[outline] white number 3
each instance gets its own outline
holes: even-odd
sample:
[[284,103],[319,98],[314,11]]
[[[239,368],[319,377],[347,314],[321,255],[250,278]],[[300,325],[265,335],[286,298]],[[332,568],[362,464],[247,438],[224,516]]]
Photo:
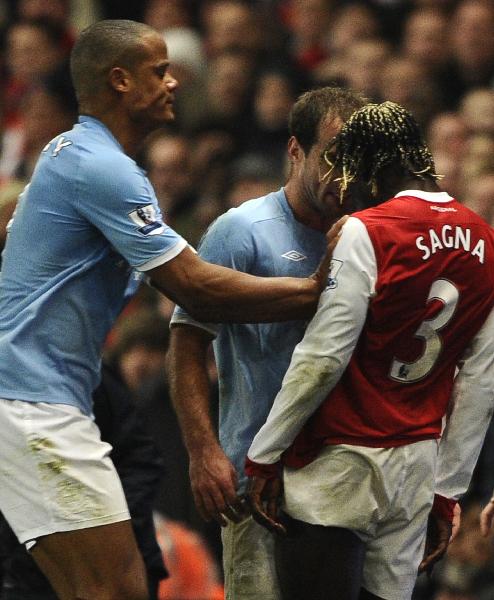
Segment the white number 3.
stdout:
[[391,379],[404,383],[411,383],[422,379],[427,376],[434,366],[442,348],[442,341],[438,333],[451,319],[455,311],[459,298],[459,292],[455,285],[446,279],[439,279],[432,283],[427,300],[427,304],[433,300],[438,300],[443,303],[443,307],[434,318],[423,321],[414,335],[424,341],[424,349],[422,354],[416,361],[409,363],[403,362],[395,358],[392,363],[389,375]]

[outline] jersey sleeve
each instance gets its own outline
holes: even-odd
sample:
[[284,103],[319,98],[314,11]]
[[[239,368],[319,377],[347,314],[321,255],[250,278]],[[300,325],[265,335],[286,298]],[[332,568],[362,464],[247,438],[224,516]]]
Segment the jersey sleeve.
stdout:
[[79,182],[81,200],[75,205],[78,211],[102,233],[112,245],[128,262],[131,266],[141,271],[147,271],[164,263],[178,255],[186,247],[187,242],[171,228],[164,223],[154,191],[148,179],[133,161],[124,156],[122,159],[102,160],[101,164],[87,168],[81,167],[82,172]]
[[350,218],[343,228],[341,238],[334,251],[329,285],[321,296],[317,312],[310,323],[302,340],[295,348],[290,365],[266,422],[256,435],[248,453],[248,458],[256,463],[269,464],[277,462],[282,454],[292,443],[306,421],[316,410],[336,384],[347,366],[364,325],[370,299],[375,292],[377,270],[374,250],[364,224],[356,218]]
[[494,409],[494,309],[463,355],[454,384],[444,430],[439,446],[438,465],[436,481],[436,493],[447,498],[457,499],[467,491]]
[[[199,255],[206,261],[240,271],[249,272],[252,264],[254,245],[250,223],[240,216],[236,210],[230,210],[215,221],[208,229],[201,240],[198,250]],[[171,320],[171,326],[179,324],[193,325],[204,329],[216,337],[222,324],[203,323],[196,321],[181,307],[177,305]]]

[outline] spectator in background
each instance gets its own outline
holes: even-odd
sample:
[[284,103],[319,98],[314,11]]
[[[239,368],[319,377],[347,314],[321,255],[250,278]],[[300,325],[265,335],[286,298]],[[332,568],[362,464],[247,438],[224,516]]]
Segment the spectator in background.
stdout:
[[62,29],[45,19],[40,19],[35,21],[20,21],[15,23],[8,28],[5,41],[6,47],[5,55],[7,73],[3,97],[3,130],[1,134],[0,180],[13,176],[23,150],[23,118],[21,108],[23,102],[31,91],[42,82],[45,77],[63,63],[67,55],[62,43]]
[[142,21],[157,31],[164,33],[172,29],[179,28],[190,28],[192,24],[192,20],[190,10],[187,2],[183,0],[147,0],[145,3],[142,16]]
[[240,149],[242,153],[249,152],[264,158],[268,164],[272,165],[274,178],[283,173],[286,157],[286,140],[288,136],[288,116],[297,94],[297,79],[288,71],[275,66],[271,68],[267,67],[257,75],[253,101],[252,126],[247,134],[244,147]]
[[167,223],[183,236],[194,246],[202,234],[202,229],[196,222],[194,212],[200,199],[196,187],[196,176],[192,168],[190,139],[182,134],[159,130],[147,140],[143,153],[143,163],[148,173],[149,178],[155,190],[161,210],[166,217]]
[[252,94],[254,87],[254,73],[257,66],[253,55],[242,50],[230,49],[215,55],[208,63],[201,95],[191,98],[189,104],[182,110],[181,119],[186,122],[189,132],[205,122],[213,120],[227,128],[235,135],[238,144],[242,145],[251,123]]
[[[67,58],[67,53],[62,44],[62,31],[59,26],[46,19],[17,21],[8,28],[6,35],[6,67],[8,72],[6,96],[6,119],[15,119],[15,109],[23,96],[33,85],[37,84]],[[9,111],[13,111],[12,116]]]
[[456,108],[460,99],[467,91],[480,86],[492,86],[494,79],[494,3],[490,0],[462,0],[458,5],[449,24],[449,29],[451,56],[449,61],[439,80],[440,87],[446,92],[447,107]]
[[[468,195],[465,196],[466,200],[465,205],[481,216],[494,228],[494,164],[491,158],[491,163],[492,167],[490,171],[475,178],[468,178]],[[494,144],[491,152],[494,152]]]
[[376,101],[381,99],[381,85],[382,73],[390,57],[391,50],[388,44],[377,38],[358,41],[348,48],[344,55],[343,62],[343,69],[340,75],[348,86],[354,89],[358,89],[372,101]]
[[444,152],[458,159],[463,156],[467,143],[469,132],[467,125],[461,115],[456,112],[448,111],[450,112],[439,112],[431,120],[427,133],[428,142],[433,155],[440,152]]
[[448,32],[448,17],[444,12],[436,8],[426,6],[417,8],[410,13],[405,22],[403,36],[401,43],[401,53],[406,56],[416,61],[422,66],[434,77],[444,66],[448,55],[449,47],[447,42]]
[[232,162],[239,154],[238,141],[234,134],[226,124],[211,117],[199,123],[189,134],[191,167],[194,174],[195,181],[200,182],[200,190],[201,198],[194,210],[194,225],[197,229],[198,235],[206,230],[208,226],[224,209],[224,200],[227,190],[230,173],[230,166]]
[[482,177],[494,173],[494,137],[483,134],[470,136],[463,155],[461,161],[458,161],[460,166],[461,181],[465,202],[469,202],[469,187]]
[[364,4],[360,2],[352,2],[347,4],[343,3],[334,13],[329,30],[326,34],[330,52],[330,56],[329,61],[333,60],[335,56],[343,53],[355,43],[363,40],[370,39],[380,38],[380,24],[374,12],[368,4]]
[[329,47],[327,37],[335,5],[335,0],[292,0],[288,4],[288,9],[285,17],[289,35],[288,46],[289,55],[296,66],[310,77],[311,73],[324,61],[329,57]]
[[459,112],[471,134],[486,134],[494,137],[494,88],[484,88],[476,88],[471,90],[464,95],[460,103]]
[[62,30],[61,42],[63,49],[68,53],[71,49],[75,41],[77,35],[71,22],[71,0],[18,0],[16,3],[16,20],[34,21],[39,19],[43,19],[51,23]]
[[31,89],[22,101],[20,113],[22,122],[22,151],[19,156],[13,174],[15,178],[27,180],[31,177],[36,163],[44,147],[61,131],[70,129],[77,117],[77,111],[75,99],[71,93],[68,97],[64,90],[59,88],[57,83],[52,80],[51,84],[47,81]]
[[[175,412],[170,401],[165,365],[168,347],[169,329],[169,321],[155,310],[139,309],[126,318],[121,320],[114,330],[115,341],[107,353],[107,360],[129,386],[134,401],[146,427],[160,453],[166,477],[162,479],[157,489],[153,506],[164,519],[183,523],[201,533],[216,557],[220,561],[219,542],[219,527],[214,524],[205,524],[199,517],[195,509],[188,476],[188,458],[181,436]],[[217,416],[217,391],[214,368],[210,368],[212,390],[211,395],[212,413]]]
[[134,395],[138,395],[139,391],[151,381],[163,375],[165,368],[166,357],[168,346],[168,322],[155,313],[148,310],[137,310],[121,321],[118,327],[114,330],[116,338],[108,353],[107,360],[119,374],[126,386]]
[[204,2],[201,11],[201,23],[203,30],[205,50],[209,59],[213,59],[227,51],[234,49],[240,50],[252,56],[253,60],[257,61],[261,56],[264,42],[255,9],[246,2],[239,0],[209,0]]
[[[322,83],[328,84],[337,82],[344,83],[347,78],[347,65],[347,56],[349,51],[360,42],[374,39],[383,45],[387,45],[385,41],[379,37],[379,24],[370,8],[366,5],[357,3],[342,6],[336,11],[326,35],[326,42],[328,47],[329,57],[320,62],[311,72],[311,79],[313,83]],[[366,92],[363,87],[361,92]]]
[[382,99],[388,99],[403,106],[412,112],[421,126],[426,128],[435,111],[441,106],[441,97],[434,81],[424,67],[414,59],[401,55],[390,57],[381,73],[380,93]]

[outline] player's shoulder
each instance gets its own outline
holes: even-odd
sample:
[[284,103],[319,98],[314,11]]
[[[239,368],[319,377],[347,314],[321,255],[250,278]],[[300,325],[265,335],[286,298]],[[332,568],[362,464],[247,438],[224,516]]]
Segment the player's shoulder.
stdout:
[[253,224],[272,219],[279,218],[283,213],[281,201],[284,195],[283,189],[278,191],[269,193],[263,196],[245,201],[237,207],[230,209],[221,217],[234,223],[244,223]]
[[251,232],[254,225],[259,223],[281,218],[283,215],[282,205],[280,203],[284,191],[282,190],[268,194],[258,198],[247,200],[237,207],[231,208],[216,219],[209,231],[210,234],[219,231],[231,230],[239,232],[244,231]]

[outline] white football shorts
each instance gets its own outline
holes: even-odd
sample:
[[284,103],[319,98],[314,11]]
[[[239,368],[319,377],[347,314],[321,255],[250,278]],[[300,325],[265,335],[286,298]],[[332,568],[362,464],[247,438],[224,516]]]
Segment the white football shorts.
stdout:
[[120,479],[109,456],[112,446],[100,440],[100,432],[93,420],[75,407],[62,404],[37,403],[0,399],[0,509],[20,541],[30,547],[33,541],[42,536],[58,532],[77,530],[126,520],[130,518]]
[[433,500],[438,440],[426,440],[394,448],[374,448],[350,445],[338,445],[326,446],[315,460],[301,469],[284,468],[285,511],[292,517],[308,523],[350,529],[367,544],[362,585],[368,592],[388,600],[407,600],[411,597],[417,575],[417,569],[423,555],[427,521]]

